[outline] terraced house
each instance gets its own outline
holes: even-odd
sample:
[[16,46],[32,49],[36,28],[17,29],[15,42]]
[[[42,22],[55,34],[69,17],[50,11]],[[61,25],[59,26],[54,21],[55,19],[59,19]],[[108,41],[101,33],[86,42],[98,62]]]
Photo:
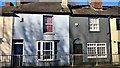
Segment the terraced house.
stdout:
[[[87,64],[96,62],[96,58],[98,62],[110,62],[110,57],[111,59],[110,52],[110,42],[109,38],[110,40],[109,32],[110,34],[109,25],[109,21],[108,21],[109,19],[103,14],[99,14],[98,11],[98,9],[100,13],[101,12],[105,10],[102,10],[102,4],[99,4],[101,5],[97,7],[93,5],[89,6],[72,6],[71,4],[71,7],[73,14],[70,18],[70,38],[71,44],[72,50],[71,48],[73,54],[79,54],[75,56],[74,55],[75,65],[77,65],[89,63]],[[80,59],[81,61],[77,60]]]
[[120,14],[120,11],[119,13],[120,9],[120,8],[116,7],[114,7],[114,10],[116,10],[116,12],[114,11],[111,13],[115,16],[114,17],[110,17],[110,21],[111,35],[111,40],[112,50],[111,48],[112,52],[112,60],[115,64],[119,64],[120,60],[120,56],[119,58],[120,54],[120,35],[119,37],[120,33],[120,30],[119,32],[120,28],[120,16],[119,18]]
[[[73,59],[74,64],[73,65],[91,64],[95,64],[96,65],[101,64],[105,64],[105,63],[109,64],[113,62],[113,63],[120,60],[118,60],[119,57],[118,55],[114,55],[114,57],[110,54],[118,54],[118,49],[115,48],[119,48],[118,45],[119,45],[118,40],[120,40],[116,38],[119,38],[119,31],[117,30],[119,27],[119,22],[118,20],[120,15],[119,14],[119,9],[118,7],[114,7],[102,6],[102,2],[93,2],[95,1],[91,2],[91,5],[83,5],[85,6],[77,5],[69,5],[70,9],[71,9],[72,15],[70,17],[70,38],[71,54],[74,54]],[[116,40],[116,44],[113,44],[113,40]],[[117,21],[117,26],[116,24]],[[117,56],[118,58],[116,58]]]
[[[60,5],[62,4],[58,2],[48,2],[50,3],[44,2],[37,2],[39,3],[35,2],[37,3],[32,3],[24,4],[19,7],[13,12],[15,13],[13,23],[13,35],[12,39],[13,42],[12,55],[24,55],[19,57],[21,58],[16,58],[18,57],[14,56],[12,58],[12,65],[14,66],[19,65],[19,62],[15,60],[19,60],[20,59],[20,65],[23,66],[31,66],[29,65],[36,66],[46,66],[63,65],[68,65],[70,64],[69,60],[70,58],[68,54],[69,54],[69,48],[70,50],[69,43],[69,15],[68,15],[70,12],[67,6],[64,4]],[[59,56],[59,55],[63,55],[64,56]],[[68,56],[65,56],[66,55]]]
[[120,60],[119,61],[120,41],[119,37],[120,23],[120,18],[119,7],[103,6],[102,5],[102,0],[94,2],[94,1],[90,3],[87,3],[87,5],[77,5],[73,3],[68,3],[68,1],[66,0],[61,0],[61,2],[19,2],[22,0],[17,0],[16,7],[11,6],[9,2],[5,2],[6,6],[2,8],[2,14],[0,17],[0,48],[0,58],[1,66],[66,66],[89,65],[112,64],[119,64]]

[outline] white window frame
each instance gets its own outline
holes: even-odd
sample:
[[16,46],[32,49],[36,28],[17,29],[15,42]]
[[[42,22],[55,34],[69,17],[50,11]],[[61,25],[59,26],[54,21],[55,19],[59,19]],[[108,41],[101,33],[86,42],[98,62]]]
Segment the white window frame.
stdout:
[[100,26],[99,22],[99,18],[89,18],[89,31],[100,31],[100,27],[98,26]]
[[[55,47],[54,49],[55,45],[55,42],[54,41],[37,41],[37,55],[38,55],[38,50],[39,51],[41,52],[40,53],[41,55],[39,60],[37,56],[38,62],[39,61],[53,61],[55,58],[54,54],[55,56]],[[46,51],[52,51],[52,57],[49,59],[44,59],[43,56],[43,52]],[[46,43],[48,42],[52,43],[51,47],[52,45],[52,50],[43,50],[43,43]],[[38,48],[38,43],[40,42],[40,51]]]
[[16,42],[13,44],[23,44],[23,42]]
[[[87,50],[88,58],[107,58],[107,54],[106,43],[87,43]],[[101,54],[101,56],[98,55],[98,51],[97,50],[99,49],[96,49],[100,47],[104,47],[105,48],[104,52],[105,50],[105,54]],[[95,50],[95,53],[97,54],[93,54],[89,55],[91,54],[88,54],[88,48],[93,48],[94,46]],[[92,55],[93,55],[94,56],[90,56]],[[91,51],[93,51],[92,49]],[[99,45],[99,46],[98,47],[98,45]]]

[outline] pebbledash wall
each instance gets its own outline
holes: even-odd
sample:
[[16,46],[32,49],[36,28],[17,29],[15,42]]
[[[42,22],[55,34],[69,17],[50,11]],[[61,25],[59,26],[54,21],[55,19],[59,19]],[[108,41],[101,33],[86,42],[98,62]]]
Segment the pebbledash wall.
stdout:
[[[54,34],[44,34],[43,31],[43,15],[50,15],[52,14],[24,14],[16,13],[16,17],[14,17],[13,30],[13,40],[17,40],[22,39],[23,41],[23,55],[38,55],[37,52],[37,46],[36,42],[38,41],[45,40],[49,40],[53,41],[55,40],[59,40],[59,42],[57,44],[57,53],[58,55],[62,54],[64,56],[57,56],[57,60],[59,60],[58,63],[62,65],[68,65],[70,63],[69,59],[69,55],[65,56],[65,54],[69,54],[69,48],[70,50],[69,43],[69,15],[51,15],[53,16],[53,22],[54,30],[53,28]],[[45,65],[39,62],[37,58],[38,57],[32,57],[26,58],[28,57],[23,57],[22,62],[32,62],[24,65],[33,65],[43,66]],[[20,22],[21,18],[23,18],[23,22]],[[37,61],[38,62],[40,63],[38,65]],[[21,64],[23,65],[25,64]]]

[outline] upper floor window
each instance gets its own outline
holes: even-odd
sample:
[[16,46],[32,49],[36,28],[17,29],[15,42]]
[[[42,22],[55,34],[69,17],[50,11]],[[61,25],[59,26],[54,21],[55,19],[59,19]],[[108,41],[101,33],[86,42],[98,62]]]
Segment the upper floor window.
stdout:
[[106,43],[87,43],[87,50],[88,58],[106,58],[107,56]]
[[52,41],[37,41],[38,51],[37,50],[38,54],[38,60],[42,60],[47,61],[56,59],[57,51],[57,46],[56,42]]
[[100,31],[99,24],[99,18],[89,18],[89,31]]
[[120,19],[116,19],[116,24],[117,30],[120,30]]
[[49,33],[53,32],[53,18],[52,20],[53,16],[43,16],[43,32],[45,33]]

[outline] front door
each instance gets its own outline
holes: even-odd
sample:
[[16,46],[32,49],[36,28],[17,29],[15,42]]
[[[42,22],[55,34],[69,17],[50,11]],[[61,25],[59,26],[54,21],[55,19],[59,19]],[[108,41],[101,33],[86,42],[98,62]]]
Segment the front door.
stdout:
[[81,65],[83,62],[83,55],[82,44],[74,44],[74,48],[73,46],[75,56],[74,57],[74,65]]
[[23,41],[22,40],[16,41],[16,40],[12,43],[14,43],[13,46],[13,66],[22,66],[22,61],[23,55],[22,57],[23,53]]

